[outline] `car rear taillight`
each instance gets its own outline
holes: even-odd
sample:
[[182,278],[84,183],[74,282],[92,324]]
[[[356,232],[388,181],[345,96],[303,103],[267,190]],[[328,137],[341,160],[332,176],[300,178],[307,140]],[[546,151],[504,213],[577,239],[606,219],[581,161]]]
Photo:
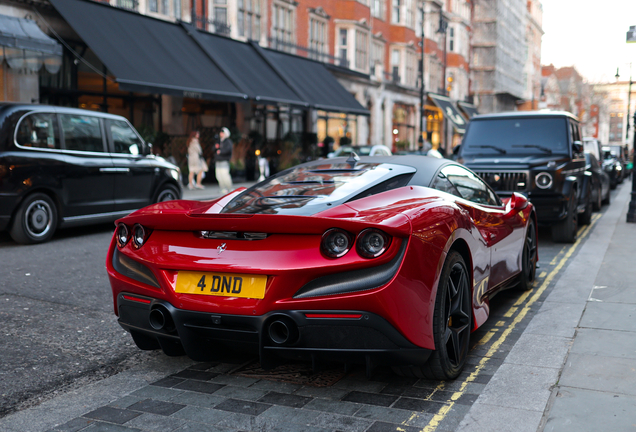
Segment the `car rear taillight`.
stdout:
[[129,237],[129,232],[128,228],[125,224],[121,223],[117,225],[116,232],[117,243],[120,248],[122,248],[128,243]]
[[390,244],[390,238],[387,234],[380,230],[371,228],[364,230],[359,234],[356,243],[356,248],[359,255],[365,258],[375,258],[383,254]]
[[323,234],[321,245],[321,251],[327,256],[331,258],[338,258],[343,256],[350,250],[353,240],[351,235],[347,232],[343,230],[335,228],[331,228]]
[[142,247],[145,242],[150,234],[150,231],[146,229],[140,224],[134,224],[132,232],[132,237],[133,245],[137,248]]

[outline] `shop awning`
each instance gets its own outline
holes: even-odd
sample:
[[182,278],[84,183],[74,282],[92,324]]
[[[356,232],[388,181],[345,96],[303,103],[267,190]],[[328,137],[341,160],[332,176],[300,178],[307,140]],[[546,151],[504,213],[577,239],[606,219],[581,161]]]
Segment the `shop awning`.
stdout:
[[230,39],[198,30],[193,25],[182,23],[182,26],[208,56],[234,83],[240,90],[247,94],[249,98],[257,101],[289,104],[307,106],[307,102],[301,99],[276,72],[251,44]]
[[429,93],[428,96],[433,102],[442,112],[445,118],[449,119],[452,123],[457,133],[464,134],[466,126],[466,121],[449,98],[445,96]]
[[460,109],[466,116],[469,120],[474,116],[479,114],[476,107],[474,105],[464,102],[460,101],[459,100],[458,105]]
[[255,49],[259,50],[277,72],[303,100],[316,109],[328,111],[364,115],[370,114],[337,80],[322,63],[304,58],[268,49],[264,49],[254,45]]
[[57,73],[61,64],[62,47],[59,43],[44,33],[33,20],[3,15],[0,15],[0,64],[4,56],[11,68],[21,68],[25,66],[35,72],[44,64],[50,73]]
[[239,89],[214,63],[180,25],[142,15],[97,2],[77,0],[50,0],[61,15],[112,73],[122,90],[166,94],[215,100],[245,100],[249,96]]

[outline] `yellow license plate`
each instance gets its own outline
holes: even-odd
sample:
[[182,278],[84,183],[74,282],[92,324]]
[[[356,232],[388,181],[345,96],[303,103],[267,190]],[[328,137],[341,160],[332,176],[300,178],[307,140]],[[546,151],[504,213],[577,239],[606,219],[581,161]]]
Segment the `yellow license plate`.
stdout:
[[180,271],[177,276],[177,280],[175,290],[177,293],[235,297],[260,299],[264,298],[267,276],[263,275],[235,274],[203,272],[196,272]]

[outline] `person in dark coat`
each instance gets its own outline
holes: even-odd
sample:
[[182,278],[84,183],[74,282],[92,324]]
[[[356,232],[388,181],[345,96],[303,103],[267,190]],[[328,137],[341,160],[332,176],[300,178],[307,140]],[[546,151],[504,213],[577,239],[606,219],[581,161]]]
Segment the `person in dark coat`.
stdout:
[[232,156],[233,144],[232,140],[230,138],[230,131],[224,126],[219,133],[220,143],[216,143],[215,166],[215,175],[219,185],[221,193],[225,194],[233,190],[232,180],[230,172],[230,160]]

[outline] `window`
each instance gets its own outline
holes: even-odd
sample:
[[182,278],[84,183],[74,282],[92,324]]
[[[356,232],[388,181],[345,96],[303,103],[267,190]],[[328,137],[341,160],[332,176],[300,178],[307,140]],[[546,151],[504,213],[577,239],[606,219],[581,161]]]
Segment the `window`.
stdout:
[[60,117],[64,141],[65,149],[70,150],[93,152],[104,152],[100,122],[98,118],[90,116],[82,115],[61,114]]
[[181,0],[174,0],[173,6],[174,8],[174,17],[178,19],[181,19],[181,6],[182,8]]
[[328,47],[327,36],[327,20],[314,16],[310,16],[309,41],[309,57],[320,61],[324,61],[327,54]]
[[378,18],[382,20],[384,20],[385,16],[384,15],[384,9],[385,5],[384,0],[371,0],[371,13],[373,17]]
[[440,173],[434,181],[432,186],[433,188],[443,192],[449,193],[456,196],[461,197],[461,195],[455,187],[444,175]]
[[416,56],[415,52],[411,49],[406,49],[406,63],[405,67],[406,71],[404,84],[408,86],[415,87],[416,85]]
[[139,137],[127,122],[118,120],[110,120],[108,129],[110,130],[115,153],[123,154],[138,155],[142,152],[143,145],[142,141]]
[[399,65],[400,67],[400,51],[397,49],[392,49],[391,54],[392,81],[396,82],[400,82]]
[[384,43],[380,40],[373,40],[372,49],[372,65],[374,68],[371,72],[377,79],[382,79],[384,70]]
[[394,24],[400,24],[401,22],[401,18],[402,0],[392,0],[392,7],[391,22]]
[[340,29],[339,32],[338,45],[339,61],[339,65],[347,68],[349,63],[347,57],[348,51],[347,47],[348,41],[348,29]]
[[158,0],[149,0],[148,5],[150,13],[151,12],[158,12]]
[[237,24],[239,36],[252,40],[260,40],[261,7],[260,0],[238,0],[238,7]]
[[273,3],[272,24],[272,35],[274,40],[273,44],[274,48],[282,51],[293,52],[294,50],[294,9],[291,5],[280,3]]
[[501,202],[493,191],[477,176],[463,167],[456,165],[450,165],[443,168],[441,172],[455,187],[462,198],[483,205],[500,206]]
[[450,52],[454,52],[456,47],[455,36],[455,31],[454,27],[450,26],[448,30],[449,30],[448,37],[448,49]]
[[17,129],[16,136],[17,145],[29,147],[56,149],[60,148],[59,140],[57,138],[58,134],[57,125],[55,114],[49,113],[35,113],[27,116],[21,121]]
[[366,71],[368,67],[368,33],[357,30],[355,34],[356,43],[355,52],[355,68],[359,70]]

